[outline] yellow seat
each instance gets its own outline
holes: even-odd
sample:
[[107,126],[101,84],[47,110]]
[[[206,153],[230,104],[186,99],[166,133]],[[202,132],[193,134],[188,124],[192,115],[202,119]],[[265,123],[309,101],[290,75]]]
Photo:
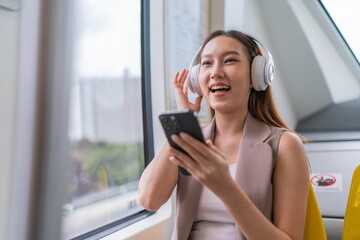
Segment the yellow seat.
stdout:
[[355,170],[353,174],[348,199],[347,206],[344,219],[344,222],[342,238],[344,240],[356,240],[360,239],[360,164]]
[[311,184],[310,184],[307,203],[306,217],[304,235],[304,240],[327,240],[327,237],[322,217],[313,188]]

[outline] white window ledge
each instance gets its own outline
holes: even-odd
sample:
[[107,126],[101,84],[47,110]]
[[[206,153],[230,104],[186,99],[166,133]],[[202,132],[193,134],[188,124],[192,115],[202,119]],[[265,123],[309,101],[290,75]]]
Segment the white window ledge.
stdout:
[[166,240],[170,239],[173,225],[172,203],[171,199],[165,204],[154,214],[127,227],[120,230],[101,239],[104,240],[112,240],[129,239],[133,240],[142,239],[151,239]]

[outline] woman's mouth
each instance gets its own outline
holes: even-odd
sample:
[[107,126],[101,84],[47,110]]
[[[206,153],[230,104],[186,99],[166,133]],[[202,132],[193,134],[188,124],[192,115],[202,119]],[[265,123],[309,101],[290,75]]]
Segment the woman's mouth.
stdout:
[[231,90],[231,87],[226,85],[213,85],[215,86],[211,86],[210,89],[210,90],[212,93],[224,91],[228,91]]

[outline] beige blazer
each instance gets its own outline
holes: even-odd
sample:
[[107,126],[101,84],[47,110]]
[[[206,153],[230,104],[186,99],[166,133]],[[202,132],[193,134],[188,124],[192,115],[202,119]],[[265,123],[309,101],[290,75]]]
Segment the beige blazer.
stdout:
[[[256,119],[249,113],[245,121],[243,136],[240,145],[240,152],[235,175],[235,180],[249,197],[260,211],[272,222],[272,209],[273,199],[272,176],[276,162],[275,161],[280,137],[284,129],[274,127]],[[193,222],[197,213],[200,196],[202,192],[203,186],[192,177],[179,174],[179,179],[177,187],[176,203],[175,222],[172,238],[172,240],[187,240],[190,233]],[[205,139],[213,139],[214,135],[215,122],[214,119],[211,123],[203,128],[203,132]],[[237,239],[245,239],[238,227],[237,229]]]

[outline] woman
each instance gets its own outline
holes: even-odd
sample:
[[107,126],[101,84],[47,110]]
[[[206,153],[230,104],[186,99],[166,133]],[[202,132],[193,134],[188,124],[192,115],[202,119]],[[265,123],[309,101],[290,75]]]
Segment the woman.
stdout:
[[[306,155],[302,143],[302,139],[286,126],[276,109],[270,87],[255,90],[255,76],[258,69],[253,69],[255,57],[262,55],[260,43],[251,37],[238,31],[215,31],[205,40],[198,54],[199,67],[194,82],[187,82],[188,69],[176,74],[174,78],[174,84],[178,109],[189,109],[199,112],[201,99],[205,98],[213,112],[213,121],[203,129],[206,145],[183,133],[171,138],[190,155],[184,154],[165,143],[144,172],[139,183],[140,199],[143,206],[151,211],[159,209],[170,197],[175,187],[177,186],[176,220],[172,239],[303,239],[307,197],[309,185],[309,174]],[[202,97],[198,97],[194,103],[189,103],[187,95],[187,84],[198,84],[198,92]],[[179,173],[178,167],[185,168],[192,176],[186,176]]]

